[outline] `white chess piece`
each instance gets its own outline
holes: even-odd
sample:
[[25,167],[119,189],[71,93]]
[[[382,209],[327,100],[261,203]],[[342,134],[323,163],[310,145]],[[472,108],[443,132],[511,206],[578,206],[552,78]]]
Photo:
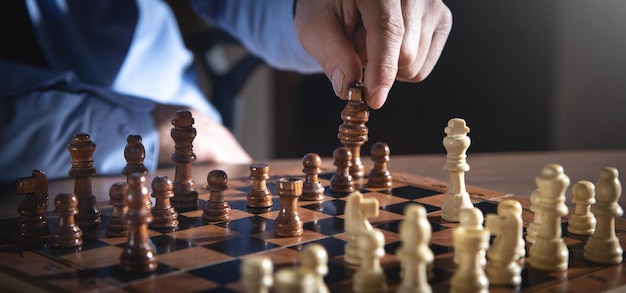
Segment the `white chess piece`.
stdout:
[[541,212],[541,224],[538,236],[535,242],[530,249],[529,253],[530,259],[530,266],[536,269],[547,271],[561,271],[567,269],[569,252],[562,239],[561,222],[561,217],[568,215],[568,209],[565,203],[565,191],[569,185],[570,181],[569,177],[565,175],[562,166],[555,164],[550,164],[543,168],[540,175],[536,179],[536,183],[538,187],[541,197],[538,208]]
[[449,119],[448,125],[444,130],[447,135],[443,140],[443,144],[447,152],[447,162],[443,169],[449,172],[449,185],[442,206],[442,219],[452,222],[458,222],[460,210],[467,208],[473,208],[469,195],[465,188],[465,184],[464,173],[469,171],[470,167],[466,161],[466,152],[470,145],[471,140],[467,135],[469,132],[469,127],[466,126],[465,120],[458,118]]
[[529,225],[527,229],[527,234],[525,239],[529,246],[535,243],[538,234],[540,229],[541,224],[541,220],[542,214],[540,209],[539,209],[541,197],[539,190],[535,190],[530,196],[531,205],[530,206],[530,210],[534,213],[533,220]]
[[521,204],[517,201],[508,199],[501,202],[498,206],[498,215],[493,214],[487,215],[485,222],[485,226],[495,238],[487,253],[488,262],[486,267],[486,271],[490,285],[517,286],[521,284],[521,266],[517,260],[525,255],[524,241],[522,237],[522,233],[523,225],[521,216],[522,210]]
[[592,262],[607,265],[621,263],[623,259],[623,250],[615,233],[615,217],[623,216],[623,209],[618,205],[618,201],[621,195],[621,184],[618,178],[619,173],[617,169],[610,167],[604,167],[600,173],[600,177],[596,183],[595,190],[597,203],[593,206],[591,210],[597,219],[597,223],[595,231],[588,241],[584,248],[584,258]]
[[455,252],[455,256],[458,266],[450,282],[451,286],[451,292],[488,292],[489,282],[484,270],[485,258],[485,252],[489,245],[490,232],[483,228],[483,216],[480,210],[476,208],[462,209],[459,216],[460,226],[453,230],[453,241]]
[[324,276],[328,275],[328,254],[325,248],[321,244],[313,243],[306,246],[304,250],[300,253],[299,258],[299,264],[301,268],[305,268],[311,270],[314,274],[316,281],[315,287],[318,289],[314,292],[321,293],[325,293],[330,292],[324,281]]
[[241,276],[240,280],[247,293],[265,293],[269,292],[269,288],[273,285],[273,280],[272,276],[273,272],[273,264],[269,258],[264,256],[253,256],[242,260],[240,271]]
[[354,292],[365,293],[386,292],[387,288],[387,283],[386,276],[380,264],[380,260],[385,254],[384,246],[385,242],[384,236],[381,230],[375,228],[371,230],[362,232],[358,240],[358,245],[361,258],[361,263],[353,278],[353,284],[352,288]]
[[402,243],[397,252],[397,256],[401,264],[401,283],[397,290],[398,293],[425,293],[432,292],[432,288],[428,282],[427,275],[427,268],[434,260],[434,255],[429,246],[431,235],[431,226],[426,216],[426,211],[424,207],[418,204],[410,204],[405,210],[405,219],[401,222],[399,230]]
[[595,229],[596,224],[596,220],[594,216],[590,211],[590,207],[596,202],[595,197],[595,187],[593,183],[585,180],[582,180],[573,185],[572,191],[573,195],[572,202],[576,205],[575,210],[572,216],[568,221],[568,226],[567,231],[570,233],[580,235],[592,235]]
[[347,244],[345,248],[345,252],[344,259],[346,263],[353,265],[360,265],[360,256],[358,246],[358,241],[359,235],[365,231],[371,231],[372,227],[367,218],[378,216],[379,210],[378,201],[374,198],[364,198],[362,193],[356,191],[349,195],[346,200],[344,225],[347,236]]
[[285,268],[278,271],[275,276],[275,284],[272,290],[277,293],[316,293],[318,288],[316,286],[316,278],[314,273],[307,269],[302,269],[298,267],[294,268]]

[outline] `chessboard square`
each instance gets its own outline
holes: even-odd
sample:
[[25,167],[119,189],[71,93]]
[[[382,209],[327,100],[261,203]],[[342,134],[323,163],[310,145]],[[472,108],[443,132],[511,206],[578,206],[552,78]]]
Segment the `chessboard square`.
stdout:
[[303,229],[303,233],[301,236],[291,237],[279,237],[275,236],[275,231],[266,231],[259,233],[251,235],[252,236],[280,246],[289,246],[309,242],[314,240],[323,238],[328,236],[319,233],[308,230]]
[[[322,213],[311,210],[306,208],[303,208],[297,207],[298,215],[303,223],[316,221],[332,217],[332,216]],[[270,219],[275,219],[277,218],[280,211],[273,211],[273,212],[262,214],[259,216],[264,217]]]
[[175,232],[168,234],[169,236],[189,242],[191,242],[199,246],[221,241],[230,238],[237,237],[241,236],[241,234],[231,230],[215,225],[206,225],[202,226]]
[[393,188],[389,191],[393,196],[411,200],[415,200],[439,194],[442,192],[435,190],[427,189],[411,185],[401,186],[402,187]]
[[168,253],[179,250],[183,249],[187,249],[191,247],[196,246],[192,242],[166,235],[158,235],[160,236],[150,237],[150,239],[155,249],[155,254],[159,255],[161,254]]
[[275,249],[259,253],[252,256],[245,256],[241,258],[247,258],[261,256],[269,258],[274,266],[274,271],[276,272],[282,268],[289,267],[293,267],[297,265],[299,256],[300,256],[300,252],[296,250],[287,248],[288,247],[281,247],[283,248]]
[[496,203],[485,201],[482,201],[474,203],[474,207],[478,208],[483,214],[485,216],[489,214],[497,214],[497,212],[498,204]]
[[333,199],[333,200],[326,201],[319,203],[310,204],[301,206],[301,207],[326,214],[328,215],[335,216],[341,215],[345,213],[345,209],[346,201],[342,200]]
[[233,260],[228,261],[214,265],[204,267],[189,271],[188,273],[198,277],[213,281],[221,285],[237,282],[240,278],[240,266],[241,260],[237,258]]
[[115,246],[108,246],[66,255],[62,256],[61,258],[85,268],[91,269],[110,266],[119,264],[119,258],[122,253],[122,248]]
[[395,221],[400,221],[404,219],[405,218],[401,215],[383,210],[379,210],[378,213],[379,215],[375,217],[368,218],[368,219],[373,226],[377,226],[381,224],[390,222]]
[[347,243],[346,241],[338,239],[334,237],[328,237],[326,238],[320,239],[307,243],[303,243],[288,247],[291,249],[298,250],[296,251],[300,252],[310,244],[315,243],[322,245],[326,249],[329,259],[334,257],[345,254],[345,246]]
[[431,243],[446,247],[450,247],[454,245],[453,244],[452,233],[453,229],[446,229],[441,231],[433,232],[431,235]]
[[245,255],[251,254],[279,247],[275,244],[258,238],[252,237],[238,237],[236,238],[228,239],[221,241],[205,245],[202,247],[208,248],[227,255],[235,257],[239,257]]
[[419,205],[423,206],[426,210],[427,213],[429,213],[441,210],[441,208],[427,204],[414,202],[410,201],[404,201],[406,202],[402,202],[382,207],[380,208],[383,210],[395,213],[400,215],[404,215],[405,210],[407,206],[412,205]]
[[11,250],[6,249],[0,252],[0,264],[11,269],[19,271],[35,277],[68,273],[76,271],[73,267],[67,265],[61,262],[40,254],[28,251],[16,251],[12,246]]
[[395,204],[403,202],[407,202],[407,199],[406,199],[388,194],[379,192],[365,192],[367,193],[363,193],[363,197],[366,198],[373,198],[377,200],[380,208],[384,209],[384,207]]
[[218,223],[214,225],[217,226],[222,227],[225,229],[246,235],[249,235],[266,231],[274,230],[274,220],[266,217],[257,216],[250,217],[234,220],[228,222]]
[[202,212],[201,210],[196,210],[188,212],[179,214],[178,219],[179,223],[177,231],[198,227],[204,225],[201,218]]
[[161,292],[165,293],[176,292],[180,292],[183,287],[185,291],[192,292],[205,292],[205,291],[219,288],[219,284],[210,280],[186,273],[182,273],[169,276],[165,276],[160,278],[151,278],[145,281],[140,282],[124,288],[127,292],[150,292],[157,293]]
[[93,269],[85,272],[93,276],[97,279],[108,278],[112,279],[121,284],[138,281],[147,278],[153,279],[157,276],[177,271],[177,269],[170,266],[164,263],[158,262],[156,270],[152,272],[148,273],[131,273],[123,271],[119,265],[116,265]]
[[196,246],[190,248],[176,251],[164,254],[158,256],[159,261],[176,268],[185,270],[207,266],[233,259],[233,257],[202,247]]
[[99,248],[109,246],[110,244],[103,242],[93,238],[87,237],[83,237],[83,243],[81,246],[72,248],[54,247],[47,241],[45,245],[42,250],[47,253],[54,256],[61,256],[73,253],[80,251],[85,251]]
[[303,229],[308,230],[323,234],[323,235],[332,236],[336,234],[344,233],[344,220],[340,218],[336,217],[329,218],[323,219],[317,221],[311,222],[307,222],[303,224]]
[[526,264],[522,270],[521,275],[522,281],[520,286],[520,290],[532,288],[545,283],[553,281],[558,279],[558,277],[552,275],[544,271],[538,270],[531,268]]

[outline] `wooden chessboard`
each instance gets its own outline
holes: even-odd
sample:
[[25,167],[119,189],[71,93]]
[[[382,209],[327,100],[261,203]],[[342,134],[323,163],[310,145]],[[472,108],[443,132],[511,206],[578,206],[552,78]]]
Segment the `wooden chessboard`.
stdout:
[[[119,271],[118,262],[126,238],[105,238],[104,225],[99,229],[85,232],[83,237],[84,243],[80,249],[56,249],[51,247],[48,238],[21,239],[16,234],[17,218],[0,221],[0,272],[46,290],[63,292],[95,290],[164,292],[241,292],[244,288],[238,283],[241,259],[254,254],[267,255],[273,261],[275,270],[295,265],[299,253],[308,243],[319,243],[327,249],[329,256],[329,273],[324,280],[332,292],[350,292],[354,269],[343,262],[346,235],[344,229],[344,211],[346,194],[332,194],[328,187],[331,174],[326,173],[319,176],[326,189],[324,202],[299,202],[298,212],[304,224],[304,236],[292,238],[274,238],[274,223],[279,207],[278,197],[274,196],[274,206],[266,210],[251,210],[246,207],[246,195],[251,186],[249,178],[230,178],[226,198],[232,208],[230,222],[202,223],[202,210],[180,213],[180,228],[173,232],[150,231],[150,238],[159,262],[157,271],[151,274],[129,274]],[[432,228],[431,247],[435,255],[434,277],[431,282],[434,292],[448,292],[449,281],[455,269],[451,233],[456,224],[443,221],[440,216],[444,193],[447,187],[445,182],[410,174],[394,173],[393,187],[389,190],[360,187],[363,196],[378,199],[380,207],[379,216],[369,219],[373,226],[382,230],[385,236],[385,255],[381,262],[387,276],[390,291],[394,291],[400,281],[399,261],[394,254],[400,245],[399,225],[405,206],[418,202],[426,208]],[[626,284],[624,264],[609,266],[595,265],[582,259],[585,238],[567,234],[567,219],[563,219],[563,235],[570,252],[569,269],[564,272],[545,272],[531,269],[526,262],[522,274],[523,281],[519,291],[583,292],[602,291]],[[523,207],[524,227],[532,221],[529,199],[469,186],[468,190],[475,205],[485,214],[496,213],[497,202],[511,198],[519,200]],[[616,219],[616,232],[622,244],[626,243],[626,220]],[[108,204],[101,203],[102,222],[106,223],[112,210]],[[206,203],[209,193],[197,185],[200,195],[200,208]],[[515,292],[514,288],[492,287],[491,292]],[[57,225],[58,219],[49,212],[48,217],[51,228]],[[267,182],[269,187],[275,195],[274,177]]]

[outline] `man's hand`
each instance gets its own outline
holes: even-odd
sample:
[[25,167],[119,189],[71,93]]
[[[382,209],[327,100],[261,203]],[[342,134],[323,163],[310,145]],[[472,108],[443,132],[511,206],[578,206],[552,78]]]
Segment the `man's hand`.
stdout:
[[441,0],[404,0],[400,1],[352,0],[298,0],[296,4],[295,23],[297,34],[304,49],[319,62],[325,73],[332,83],[335,92],[338,96],[346,98],[350,82],[363,80],[367,104],[372,108],[378,109],[385,103],[389,91],[395,80],[414,82],[422,81],[429,75],[440,56],[452,26],[452,14]]

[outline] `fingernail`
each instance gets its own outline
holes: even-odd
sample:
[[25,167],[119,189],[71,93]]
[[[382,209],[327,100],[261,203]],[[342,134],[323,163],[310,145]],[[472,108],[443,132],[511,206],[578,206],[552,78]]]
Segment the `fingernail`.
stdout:
[[334,73],[332,77],[332,83],[333,89],[336,95],[337,96],[341,98],[342,97],[343,89],[344,85],[345,75],[342,70],[338,69],[334,72]]
[[381,87],[373,93],[370,97],[368,101],[368,105],[372,108],[374,109],[378,109],[382,107],[386,100],[388,96],[389,92],[389,88],[385,87]]

